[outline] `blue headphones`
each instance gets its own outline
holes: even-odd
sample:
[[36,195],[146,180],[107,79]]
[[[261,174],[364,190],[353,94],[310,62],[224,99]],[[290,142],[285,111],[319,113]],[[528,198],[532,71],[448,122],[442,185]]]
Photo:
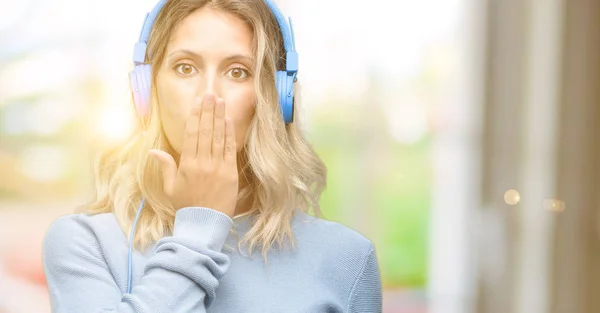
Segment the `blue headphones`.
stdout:
[[[281,71],[277,71],[275,81],[279,96],[279,102],[284,121],[286,123],[293,123],[294,92],[293,85],[295,83],[298,69],[298,54],[295,50],[295,43],[291,19],[289,19],[289,28],[282,13],[272,0],[264,0],[276,18],[282,32],[286,54],[286,69]],[[167,0],[161,0],[145,18],[139,41],[135,44],[133,62],[134,60],[134,68],[130,75],[130,86],[134,102],[138,116],[142,117],[146,117],[149,112],[151,84],[151,65],[144,63],[146,54],[147,42],[155,19]],[[145,203],[145,199],[142,197],[130,234],[128,260],[127,293],[131,293],[132,283],[132,268],[133,240],[137,223]]]
[[[131,92],[138,116],[145,117],[149,114],[150,103],[151,77],[151,65],[144,63],[146,55],[147,44],[154,21],[167,0],[161,0],[153,9],[152,11],[146,14],[142,30],[138,41],[135,45],[133,58],[134,64],[134,70],[129,74]],[[298,54],[295,50],[295,42],[291,19],[289,19],[289,27],[282,13],[272,0],[264,0],[276,18],[282,33],[286,55],[286,69],[277,71],[275,81],[279,96],[279,102],[284,121],[286,123],[293,123],[294,90],[293,85],[297,79],[298,63]]]

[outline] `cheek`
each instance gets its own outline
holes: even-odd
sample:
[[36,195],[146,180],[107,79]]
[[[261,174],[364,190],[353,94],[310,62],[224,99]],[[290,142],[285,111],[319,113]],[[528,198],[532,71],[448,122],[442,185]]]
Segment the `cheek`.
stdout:
[[159,114],[163,130],[171,146],[177,153],[181,153],[182,142],[186,119],[188,115],[196,97],[196,90],[192,89],[185,85],[173,80],[163,79],[158,78],[157,81],[157,89],[159,108]]
[[248,128],[254,116],[255,110],[256,95],[252,86],[246,86],[248,87],[232,90],[224,94],[223,97],[226,102],[227,114],[232,120],[235,126],[235,132],[237,147],[238,151],[242,148],[247,134]]

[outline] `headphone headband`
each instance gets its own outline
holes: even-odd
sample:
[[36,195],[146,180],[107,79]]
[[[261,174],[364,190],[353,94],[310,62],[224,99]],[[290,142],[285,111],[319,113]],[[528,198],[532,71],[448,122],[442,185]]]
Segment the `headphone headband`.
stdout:
[[295,49],[295,40],[293,30],[292,21],[289,17],[289,28],[284,16],[277,6],[273,0],[264,0],[267,5],[271,11],[274,15],[280,27],[284,43],[284,47],[286,52],[286,71],[290,74],[294,75],[294,80],[296,74],[298,70],[298,55]]
[[273,0],[264,0],[267,5],[271,11],[274,15],[280,27],[283,38],[285,50],[287,52],[295,50],[295,44],[293,35],[293,31],[291,22],[291,18],[289,19],[290,23],[289,26],[283,14],[279,9]]
[[133,60],[136,65],[144,63],[146,55],[147,42],[149,38],[152,27],[157,16],[165,4],[167,0],[160,0],[155,6],[152,11],[146,14],[141,32],[139,38],[138,42],[134,45],[134,53]]
[[[265,0],[265,2],[275,17],[280,27],[284,43],[284,47],[286,52],[286,71],[290,74],[296,74],[298,70],[298,55],[295,49],[295,40],[293,30],[292,21],[289,17],[289,27],[284,16],[273,0]],[[168,0],[160,0],[154,7],[151,12],[147,13],[145,17],[142,29],[140,33],[139,39],[134,48],[134,55],[133,60],[136,65],[139,64],[144,63],[146,55],[147,42],[150,36],[151,30],[156,18],[167,1]]]

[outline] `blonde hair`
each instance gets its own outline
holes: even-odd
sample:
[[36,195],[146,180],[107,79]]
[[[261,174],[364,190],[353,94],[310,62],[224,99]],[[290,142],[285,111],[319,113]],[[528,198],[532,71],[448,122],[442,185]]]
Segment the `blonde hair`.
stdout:
[[[326,167],[303,136],[298,125],[297,100],[294,110],[295,121],[291,124],[284,124],[281,116],[275,84],[275,71],[285,67],[285,55],[282,35],[274,15],[263,0],[168,0],[158,15],[150,35],[146,62],[158,67],[163,62],[168,41],[178,22],[196,10],[206,6],[233,14],[246,22],[253,32],[253,51],[255,58],[255,89],[257,95],[255,113],[239,156],[242,166],[240,173],[248,183],[238,194],[239,201],[251,196],[253,208],[248,212],[253,218],[251,227],[238,244],[238,248],[247,243],[250,254],[255,247],[261,246],[265,261],[268,250],[276,244],[282,248],[286,241],[296,246],[290,223],[298,208],[309,214],[311,207],[315,216],[321,216],[318,201],[326,183]],[[148,156],[147,151],[152,148],[173,152],[163,132],[156,108],[157,104],[155,91],[152,87],[152,104],[144,136],[142,123],[137,123],[137,130],[125,143],[102,152],[94,163],[95,199],[81,210],[89,214],[114,213],[125,234],[129,236],[138,207],[143,197],[146,202],[137,224],[133,241],[135,249],[144,249],[151,242],[156,241],[173,230],[176,210],[170,205],[163,192],[162,177],[159,164]],[[157,71],[153,71],[152,81],[156,82]]]

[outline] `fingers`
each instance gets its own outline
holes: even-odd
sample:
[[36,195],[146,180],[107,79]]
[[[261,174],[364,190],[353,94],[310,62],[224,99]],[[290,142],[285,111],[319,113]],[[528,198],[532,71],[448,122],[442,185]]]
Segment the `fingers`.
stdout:
[[177,171],[177,166],[175,161],[171,155],[163,151],[155,149],[151,149],[148,153],[153,158],[161,165],[161,169],[163,177],[163,186],[164,190],[167,195],[171,195],[173,190],[175,180]]
[[223,157],[225,161],[225,165],[230,168],[237,168],[236,151],[236,145],[234,123],[229,117],[225,117],[225,140],[223,152]]
[[185,161],[189,159],[195,159],[197,153],[199,121],[200,121],[201,109],[199,103],[195,103],[191,110],[191,114],[187,119],[184,133],[183,144],[181,155],[181,161]]
[[196,158],[199,159],[209,160],[211,157],[211,150],[213,138],[214,111],[215,103],[215,96],[211,94],[204,95],[202,106],[199,128]]
[[212,146],[212,160],[222,160],[223,156],[224,143],[225,139],[225,103],[223,99],[218,99],[216,102],[215,113],[214,118],[214,122]]

